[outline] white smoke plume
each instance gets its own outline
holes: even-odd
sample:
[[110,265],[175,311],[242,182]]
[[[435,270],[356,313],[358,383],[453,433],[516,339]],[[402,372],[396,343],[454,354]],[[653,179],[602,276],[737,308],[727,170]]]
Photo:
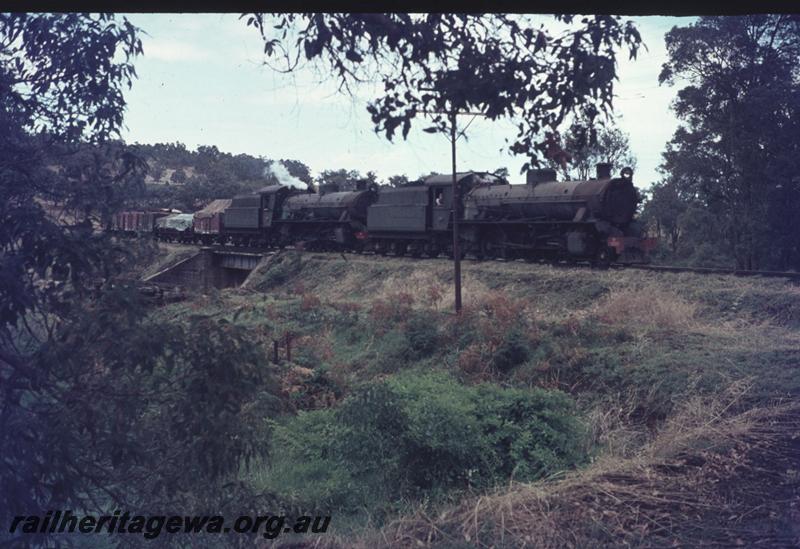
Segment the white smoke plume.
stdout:
[[305,190],[307,186],[303,181],[298,178],[291,175],[285,165],[281,162],[273,162],[265,168],[265,175],[270,173],[274,175],[281,184],[301,190]]

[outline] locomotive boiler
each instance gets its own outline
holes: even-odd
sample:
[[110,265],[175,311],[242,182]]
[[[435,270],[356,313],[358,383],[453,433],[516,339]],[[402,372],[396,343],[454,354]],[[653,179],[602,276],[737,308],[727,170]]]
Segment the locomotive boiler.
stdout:
[[366,237],[367,208],[377,199],[377,188],[361,182],[355,191],[339,191],[337,185],[329,184],[321,186],[319,193],[298,194],[287,198],[283,205],[283,212],[280,226],[281,242],[288,244],[302,242],[307,249],[360,249]]
[[545,178],[553,177],[550,182],[538,182],[534,176],[533,181],[523,185],[497,184],[476,188],[469,194],[465,202],[465,219],[521,219],[583,222],[590,219],[607,221],[620,227],[633,221],[639,198],[630,176],[617,178],[603,177],[593,180],[556,182],[552,170],[545,170]]
[[632,180],[633,171],[629,168],[623,169],[619,177],[611,177],[609,164],[599,164],[596,179],[580,181],[556,181],[554,170],[536,170],[529,172],[527,184],[513,185],[506,183],[485,185],[474,188],[464,199],[464,232],[471,249],[480,257],[484,256],[509,258],[522,257],[540,257],[574,259],[588,259],[602,267],[612,261],[631,262],[643,259],[649,245],[641,237],[639,225],[634,222],[639,196]]

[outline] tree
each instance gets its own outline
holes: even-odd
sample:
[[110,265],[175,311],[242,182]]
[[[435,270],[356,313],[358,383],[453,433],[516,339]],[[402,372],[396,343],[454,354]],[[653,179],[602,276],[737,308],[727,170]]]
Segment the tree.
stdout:
[[408,184],[410,179],[404,174],[402,175],[394,175],[389,177],[387,181],[388,185],[392,187],[400,187]]
[[367,183],[371,185],[372,184],[377,185],[379,184],[377,175],[373,170],[372,172],[371,170],[367,172],[365,177],[363,178]]
[[800,15],[755,15],[738,17],[703,17],[691,25],[674,28],[665,36],[669,59],[664,65],[659,78],[662,83],[688,82],[679,92],[673,108],[682,122],[665,150],[663,168],[682,195],[700,204],[720,228],[720,237],[715,246],[729,254],[738,268],[800,268],[800,254],[795,243],[800,224],[790,210],[800,206],[800,186],[795,178],[800,166]]
[[287,169],[290,175],[299,179],[309,185],[313,184],[313,179],[311,175],[310,168],[305,164],[297,160],[285,159],[279,160]]
[[680,220],[681,216],[686,210],[688,206],[688,201],[680,196],[679,191],[675,185],[665,181],[657,184],[653,184],[646,194],[646,200],[641,219],[651,226],[652,230],[659,239],[666,239],[670,250],[673,254],[677,254],[681,233]]
[[171,182],[179,185],[185,183],[187,179],[185,172],[182,168],[178,168],[171,174],[170,179]]
[[339,79],[340,89],[347,90],[366,79],[383,83],[384,92],[367,105],[376,129],[391,140],[399,128],[405,139],[416,117],[429,116],[434,124],[425,131],[449,131],[448,112],[480,111],[491,120],[509,116],[517,123],[518,133],[510,148],[513,153],[529,155],[529,162],[538,165],[547,152],[547,137],[553,135],[568,115],[592,121],[599,113],[607,113],[612,102],[617,49],[624,46],[634,58],[642,39],[632,23],[610,16],[577,17],[557,14],[556,20],[569,28],[556,36],[527,16],[495,14],[484,15],[462,14],[292,14],[272,15],[242,15],[261,32],[268,58],[286,60],[285,71],[295,70],[304,58]]
[[[224,477],[263,448],[252,428],[252,413],[264,413],[271,379],[259,354],[239,329],[222,322],[194,316],[181,325],[150,318],[145,304],[121,274],[132,269],[133,244],[119,245],[102,230],[112,213],[142,187],[145,163],[117,139],[124,107],[122,91],[135,77],[132,60],[143,51],[137,29],[124,18],[102,15],[0,14],[0,159],[0,410],[0,522],[11,524],[8,515],[63,509],[150,511],[159,507],[219,509]],[[5,531],[0,541],[15,545],[39,543],[31,536],[11,541]]]
[[[61,156],[86,149],[82,142],[107,143],[119,126],[124,105],[120,88],[131,83],[134,74],[130,59],[142,50],[134,28],[125,20],[119,25],[110,16],[0,14],[0,48],[3,53],[0,69],[0,78],[4,91],[0,99],[0,124],[5,129],[0,135],[0,153],[4,160],[0,167],[0,209],[4,223],[0,224],[3,283],[0,287],[0,300],[3,304],[0,329],[5,337],[38,305],[58,299],[57,295],[45,295],[37,285],[35,277],[46,278],[51,271],[71,273],[71,284],[80,289],[100,262],[95,240],[72,238],[73,228],[94,221],[88,217],[73,220],[74,226],[60,226],[49,218],[37,200],[63,201],[79,194],[84,211],[94,212],[129,174],[140,167],[131,156],[118,149],[107,149],[111,159],[119,162],[120,172],[103,174],[105,181],[72,178],[58,169],[49,169]],[[118,49],[123,61],[115,63],[112,58]],[[52,253],[54,247],[63,247],[61,253]]]
[[[0,433],[4,456],[0,468],[0,508],[4,514],[15,508],[35,509],[53,497],[54,486],[20,482],[50,457],[54,441],[43,439],[35,407],[48,401],[55,364],[39,364],[36,356],[80,300],[90,295],[95,281],[120,258],[101,235],[91,233],[94,224],[105,225],[117,188],[142,166],[109,138],[114,136],[121,120],[124,103],[120,88],[131,83],[134,73],[130,60],[142,50],[135,28],[124,19],[119,23],[109,16],[0,14],[0,84],[4,90],[0,98],[0,197],[0,249],[0,376],[3,388],[0,398]],[[65,210],[68,216],[52,216],[53,206]],[[97,145],[92,151],[86,143]]]
[[365,179],[363,175],[359,171],[355,170],[337,169],[339,170],[324,170],[317,176],[316,181],[318,185],[334,183],[338,185],[340,190],[354,190],[359,182]]
[[563,147],[570,155],[571,161],[563,166],[552,161],[550,165],[561,170],[564,180],[587,180],[595,177],[596,164],[601,163],[608,163],[612,165],[612,169],[617,171],[624,167],[628,166],[635,169],[636,161],[630,149],[628,136],[617,127],[602,127],[599,131],[595,128],[590,128],[588,123],[574,122],[566,133]]

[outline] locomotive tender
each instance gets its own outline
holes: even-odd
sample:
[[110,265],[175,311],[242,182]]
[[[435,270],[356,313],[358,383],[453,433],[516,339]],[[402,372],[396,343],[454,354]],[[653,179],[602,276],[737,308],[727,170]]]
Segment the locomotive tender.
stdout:
[[[458,199],[454,200],[451,175],[436,175],[401,187],[380,189],[362,182],[352,191],[341,191],[333,184],[321,185],[318,194],[282,185],[268,186],[251,193],[234,197],[225,208],[220,203],[196,213],[194,228],[181,216],[181,241],[275,247],[298,245],[315,250],[371,251],[375,253],[434,257],[444,253],[452,255],[452,215],[458,215],[462,253],[482,258],[585,261],[603,267],[613,262],[628,263],[645,262],[656,241],[642,236],[635,214],[639,196],[632,180],[633,173],[630,168],[623,169],[619,177],[611,177],[610,164],[598,164],[596,179],[581,181],[556,181],[555,170],[529,170],[526,184],[513,185],[498,175],[482,172],[457,173]],[[156,237],[171,238],[173,234],[159,229],[179,222],[168,218],[159,221],[154,231]],[[125,216],[112,225],[125,231]],[[198,223],[198,218],[214,216],[214,222]]]

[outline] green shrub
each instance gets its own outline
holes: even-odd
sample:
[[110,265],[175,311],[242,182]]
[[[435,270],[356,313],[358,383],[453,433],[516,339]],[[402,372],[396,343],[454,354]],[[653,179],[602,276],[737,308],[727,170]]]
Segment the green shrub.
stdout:
[[354,499],[356,495],[352,485],[352,478],[344,467],[335,458],[333,453],[337,432],[337,424],[334,412],[330,410],[317,410],[312,412],[300,412],[289,421],[273,425],[271,445],[274,455],[270,463],[272,464],[260,488],[266,491],[274,491],[290,501],[297,501],[320,508],[344,507],[349,508],[356,507],[360,502]]
[[321,504],[341,508],[376,507],[376,503],[392,503],[408,498],[438,497],[453,489],[484,488],[512,477],[518,480],[532,480],[576,465],[584,459],[584,429],[575,416],[571,400],[563,393],[543,390],[504,389],[493,385],[465,386],[444,374],[418,374],[407,372],[385,381],[368,385],[355,392],[338,409],[304,413],[275,428],[273,442],[275,463],[269,488],[302,504]]
[[377,372],[384,373],[393,373],[405,366],[412,356],[411,344],[403,329],[399,327],[384,333],[376,341],[376,352],[372,361],[372,369]]
[[510,330],[505,336],[499,346],[493,354],[492,359],[492,365],[499,371],[506,372],[528,360],[531,355],[529,339],[520,329],[515,327]]
[[463,484],[471,470],[481,465],[482,457],[487,454],[488,448],[482,447],[470,389],[448,378],[430,375],[420,376],[405,374],[383,383],[373,384],[356,393],[342,405],[338,415],[343,426],[340,442],[340,452],[355,476],[375,481],[392,488],[392,496],[396,497]]
[[506,389],[490,384],[484,384],[475,389],[476,413],[484,437],[492,449],[492,481],[501,481],[512,476],[517,480],[529,481],[575,466],[584,458],[584,427],[575,416],[572,401],[561,391]]
[[420,359],[425,358],[433,354],[437,347],[439,341],[436,317],[429,312],[420,312],[414,312],[407,322],[405,328],[405,332],[411,348],[410,358],[415,359]]

